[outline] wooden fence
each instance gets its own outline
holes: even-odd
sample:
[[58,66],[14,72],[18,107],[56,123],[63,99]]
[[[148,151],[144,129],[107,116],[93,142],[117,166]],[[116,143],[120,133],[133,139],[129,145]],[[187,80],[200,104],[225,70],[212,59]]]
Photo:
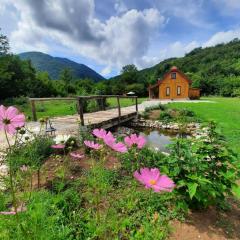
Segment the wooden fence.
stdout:
[[100,105],[100,110],[105,112],[106,108],[106,107],[105,103],[107,98],[116,98],[117,102],[118,116],[120,120],[121,116],[121,110],[120,99],[122,98],[126,98],[135,99],[136,114],[137,113],[138,115],[138,98],[137,96],[133,96],[113,95],[93,95],[91,96],[87,96],[67,97],[63,98],[65,97],[59,98],[61,97],[51,98],[29,98],[30,104],[31,104],[32,116],[34,121],[37,121],[36,104],[34,103],[38,102],[49,101],[61,100],[66,101],[71,101],[75,100],[77,104],[77,107],[78,113],[80,117],[80,122],[83,127],[84,125],[84,102],[86,101],[93,100],[97,100]]

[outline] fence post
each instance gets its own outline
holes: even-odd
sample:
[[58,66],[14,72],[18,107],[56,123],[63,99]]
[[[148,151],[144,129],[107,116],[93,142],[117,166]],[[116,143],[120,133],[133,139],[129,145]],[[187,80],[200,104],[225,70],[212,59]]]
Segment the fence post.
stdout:
[[80,122],[81,126],[84,126],[84,122],[83,109],[83,102],[81,97],[78,97],[78,111],[80,118]]
[[105,99],[107,98],[102,97],[101,100],[101,110],[104,111],[105,111]]
[[118,113],[119,121],[121,116],[121,111],[120,100],[119,96],[117,96],[117,101],[118,109]]
[[37,121],[37,116],[36,112],[35,101],[34,100],[30,100],[31,104],[32,114],[33,117],[33,121]]
[[138,115],[138,98],[137,96],[135,100],[136,102],[136,111]]

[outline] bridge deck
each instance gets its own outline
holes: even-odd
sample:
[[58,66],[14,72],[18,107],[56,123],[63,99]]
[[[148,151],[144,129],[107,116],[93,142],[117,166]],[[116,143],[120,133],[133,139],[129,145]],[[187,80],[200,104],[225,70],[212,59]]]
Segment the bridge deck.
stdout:
[[[135,118],[137,115],[137,113],[135,109],[135,106],[129,106],[131,107],[127,107],[121,108],[121,116],[119,119],[118,113],[118,109],[116,109],[116,108],[103,111],[101,111],[90,113],[85,113],[84,116],[84,125],[89,127],[92,128],[109,128],[130,120]],[[51,118],[51,121],[53,125],[57,130],[57,134],[76,134],[78,130],[79,120],[80,120],[79,115],[75,114],[77,115],[71,115]],[[39,126],[39,122],[29,122],[27,127],[33,128]]]

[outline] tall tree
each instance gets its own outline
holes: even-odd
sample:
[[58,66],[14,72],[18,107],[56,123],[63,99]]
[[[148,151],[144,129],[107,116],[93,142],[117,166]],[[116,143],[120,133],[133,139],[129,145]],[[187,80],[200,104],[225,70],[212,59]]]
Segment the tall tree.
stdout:
[[65,84],[69,85],[73,79],[73,77],[72,70],[69,68],[64,68],[61,73],[60,76],[60,80],[62,80]]
[[121,72],[122,73],[121,77],[121,81],[126,83],[129,84],[135,83],[137,79],[137,71],[138,73],[137,67],[133,64],[128,64],[130,65],[123,66]]
[[[7,36],[4,35],[0,33],[0,56],[8,54],[10,49],[9,44],[9,42]],[[1,32],[1,27],[0,30]]]

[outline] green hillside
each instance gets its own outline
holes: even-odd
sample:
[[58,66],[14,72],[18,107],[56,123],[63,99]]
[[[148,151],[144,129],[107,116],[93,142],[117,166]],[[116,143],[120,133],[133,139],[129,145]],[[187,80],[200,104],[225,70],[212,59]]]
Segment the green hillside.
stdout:
[[60,74],[63,69],[66,68],[72,69],[71,70],[74,78],[77,79],[89,78],[95,81],[99,81],[104,79],[102,76],[90,68],[83,64],[80,64],[70,60],[66,58],[54,57],[51,56],[47,54],[45,54],[41,52],[27,52],[19,54],[20,58],[24,60],[30,59],[32,63],[33,66],[39,71],[44,72],[44,71],[48,72],[51,79],[59,79]]
[[[226,44],[220,44],[213,47],[201,48],[197,48],[188,53],[184,57],[167,59],[152,67],[139,71],[132,75],[132,82],[129,84],[143,84],[145,88],[150,84],[156,83],[157,79],[162,77],[164,73],[168,71],[172,66],[176,66],[185,73],[193,80],[193,86],[202,88],[202,94],[211,95],[236,96],[240,96],[240,40],[236,39]],[[112,79],[115,84],[125,81],[126,73],[112,78]]]

